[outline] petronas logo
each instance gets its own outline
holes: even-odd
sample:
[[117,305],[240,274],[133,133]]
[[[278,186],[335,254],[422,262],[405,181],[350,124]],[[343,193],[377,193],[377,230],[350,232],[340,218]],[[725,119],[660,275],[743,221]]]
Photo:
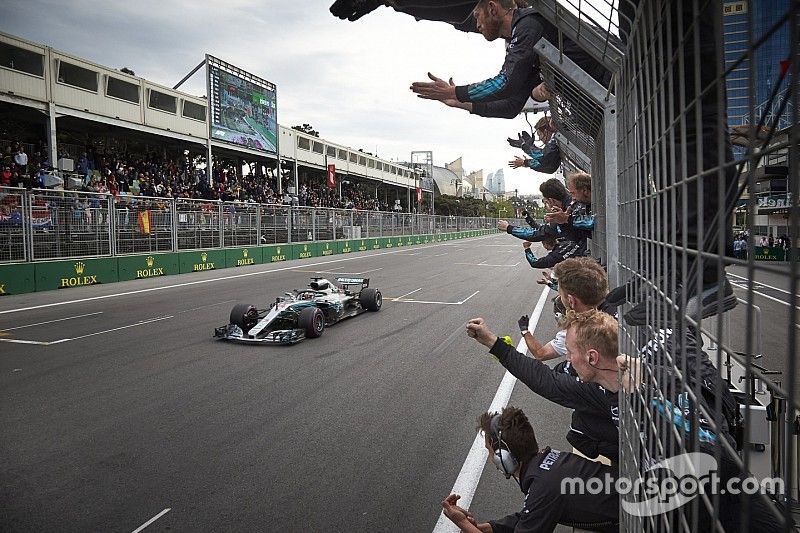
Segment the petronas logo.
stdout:
[[79,262],[75,264],[75,270],[76,274],[81,275],[84,273],[85,268],[85,264],[83,262]]

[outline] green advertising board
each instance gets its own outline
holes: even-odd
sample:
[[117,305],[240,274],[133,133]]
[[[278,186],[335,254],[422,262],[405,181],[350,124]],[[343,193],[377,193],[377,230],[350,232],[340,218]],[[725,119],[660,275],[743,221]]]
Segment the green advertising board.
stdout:
[[44,262],[35,264],[35,283],[37,291],[42,291],[58,289],[67,289],[105,283],[113,283],[118,281],[118,258],[93,258],[91,259],[78,259],[67,261]]
[[237,267],[254,265],[263,263],[263,253],[261,247],[249,247],[247,248],[233,248],[224,250],[226,254],[225,267]]
[[358,250],[358,246],[361,241],[354,241],[348,240],[346,241],[338,241],[338,253],[344,254],[351,253]]
[[117,257],[118,269],[118,280],[123,281],[141,279],[179,274],[180,272],[179,259],[179,254],[172,253],[162,254],[155,254]]
[[306,259],[316,257],[315,253],[318,249],[318,245],[315,243],[309,242],[307,243],[297,244],[292,247],[294,248],[293,255],[293,259]]
[[180,257],[179,261],[181,273],[199,272],[224,268],[226,267],[226,251],[221,249],[212,249],[210,250],[200,250],[180,253]]
[[272,246],[268,246],[262,247],[262,255],[263,263],[267,263],[282,262],[293,258],[292,253],[292,245],[276,245]]
[[325,241],[317,244],[318,248],[318,256],[325,257],[333,255],[338,253],[338,247],[336,242],[332,241]]
[[30,293],[36,291],[35,280],[35,264],[7,264],[5,265],[0,265],[0,296],[16,294]]
[[758,246],[753,248],[754,259],[758,261],[785,261],[785,249],[780,247],[762,247]]

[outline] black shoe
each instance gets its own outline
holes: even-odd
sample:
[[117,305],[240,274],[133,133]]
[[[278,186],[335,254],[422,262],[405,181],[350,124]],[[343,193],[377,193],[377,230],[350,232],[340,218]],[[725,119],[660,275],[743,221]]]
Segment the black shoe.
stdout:
[[[701,294],[693,296],[687,299],[685,314],[690,317],[696,318],[700,312],[703,319],[722,313],[729,311],[737,306],[738,300],[728,279],[725,277],[722,282],[705,285]],[[720,311],[719,301],[721,295],[722,306]],[[679,295],[675,301],[680,303]]]
[[[623,315],[626,324],[633,326],[642,326],[648,324],[656,326],[665,327],[672,324],[674,316],[672,306],[665,305],[663,301],[657,310],[654,304],[650,298],[637,304],[629,311]],[[648,316],[648,303],[650,303],[651,311],[649,318]]]
[[626,283],[611,290],[607,295],[603,303],[608,307],[615,308],[620,306],[627,302],[635,302],[639,286],[642,280],[638,277],[634,277]]

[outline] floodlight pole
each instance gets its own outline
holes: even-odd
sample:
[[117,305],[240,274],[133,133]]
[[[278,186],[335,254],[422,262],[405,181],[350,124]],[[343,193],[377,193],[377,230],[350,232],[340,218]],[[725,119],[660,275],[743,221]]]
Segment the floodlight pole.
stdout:
[[211,139],[213,106],[212,99],[212,91],[210,75],[208,67],[208,54],[206,54],[204,60],[191,72],[175,86],[175,90],[205,64],[206,68],[207,104],[206,120],[207,124],[206,152],[207,160],[206,164],[207,182],[209,187],[213,187],[213,181],[212,174],[213,168]]

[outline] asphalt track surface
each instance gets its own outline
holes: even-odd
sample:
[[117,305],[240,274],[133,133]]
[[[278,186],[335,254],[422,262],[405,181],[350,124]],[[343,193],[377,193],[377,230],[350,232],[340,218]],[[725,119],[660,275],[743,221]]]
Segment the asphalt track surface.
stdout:
[[[517,317],[531,312],[542,291],[516,240],[500,235],[460,241],[179,276],[0,298],[0,428],[0,531],[88,531],[121,532],[143,531],[432,531],[440,513],[440,500],[448,494],[474,441],[477,416],[488,408],[506,371],[463,331],[467,319],[483,315],[495,331],[510,333],[518,341]],[[288,347],[229,344],[212,339],[213,327],[226,323],[231,307],[239,301],[263,306],[286,290],[303,287],[316,271],[328,276],[364,275],[385,295],[383,309],[334,325],[319,338]],[[569,412],[516,385],[510,403],[527,410],[541,444],[565,450]],[[483,472],[471,508],[480,521],[519,510],[524,498],[516,485],[488,466]],[[535,334],[549,340],[556,330],[549,300]]]
[[[517,317],[532,310],[542,291],[515,238],[501,235],[468,240],[50,292],[0,298],[0,428],[0,531],[328,531],[346,529],[366,531],[431,531],[439,516],[441,499],[449,493],[474,440],[477,415],[488,408],[505,372],[463,329],[467,319],[483,315],[496,332],[507,332],[518,342]],[[317,271],[327,276],[364,275],[384,293],[384,309],[334,325],[320,338],[289,347],[245,346],[212,340],[213,327],[226,323],[230,308],[238,301],[262,306],[288,289],[303,287]],[[785,277],[759,272],[755,303],[762,309],[763,367],[785,371],[788,298]],[[526,410],[541,444],[569,451],[565,438],[570,413],[516,384],[510,403]],[[489,467],[484,469],[470,508],[479,520],[500,517],[521,507],[523,497],[514,483]],[[741,305],[725,316],[724,326],[735,349],[744,349],[745,307]],[[549,299],[535,332],[542,341],[552,338],[556,330]],[[728,269],[736,285],[745,274],[744,269]]]

